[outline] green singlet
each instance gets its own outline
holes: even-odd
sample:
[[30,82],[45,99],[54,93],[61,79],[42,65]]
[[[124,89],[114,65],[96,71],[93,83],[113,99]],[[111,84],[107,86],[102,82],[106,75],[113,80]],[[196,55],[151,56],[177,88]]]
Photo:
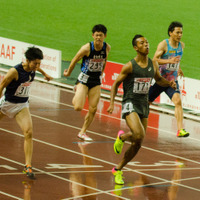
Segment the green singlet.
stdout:
[[141,118],[148,118],[149,111],[148,98],[148,94],[152,79],[153,79],[154,75],[154,69],[152,61],[149,57],[148,59],[148,63],[147,67],[143,68],[138,65],[134,59],[131,60],[133,70],[132,71],[126,78],[123,82],[123,88],[124,92],[122,104],[122,118],[124,118],[129,114],[133,112],[136,112],[140,117]]

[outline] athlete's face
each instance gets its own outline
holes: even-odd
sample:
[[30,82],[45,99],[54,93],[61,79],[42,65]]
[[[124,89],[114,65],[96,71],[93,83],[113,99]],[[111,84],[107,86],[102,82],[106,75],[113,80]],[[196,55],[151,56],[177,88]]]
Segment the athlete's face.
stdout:
[[103,42],[106,36],[103,32],[94,32],[92,35],[93,39],[94,37],[94,41],[97,45],[98,44],[104,43]]
[[170,36],[174,41],[179,42],[180,42],[181,39],[183,34],[183,31],[181,27],[175,27],[173,32],[169,32]]
[[40,59],[36,59],[31,61],[27,60],[27,61],[29,68],[30,71],[35,71],[40,67],[41,61]]
[[137,46],[134,46],[135,50],[140,53],[146,55],[148,55],[149,51],[149,44],[147,39],[143,37],[141,37],[136,40],[137,44]]

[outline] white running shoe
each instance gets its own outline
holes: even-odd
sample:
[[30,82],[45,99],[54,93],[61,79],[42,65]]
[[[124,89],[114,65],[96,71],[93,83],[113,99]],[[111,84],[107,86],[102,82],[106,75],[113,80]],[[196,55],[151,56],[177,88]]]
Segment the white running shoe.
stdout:
[[83,134],[79,133],[77,137],[82,140],[87,141],[93,141],[93,139],[88,136],[84,133]]

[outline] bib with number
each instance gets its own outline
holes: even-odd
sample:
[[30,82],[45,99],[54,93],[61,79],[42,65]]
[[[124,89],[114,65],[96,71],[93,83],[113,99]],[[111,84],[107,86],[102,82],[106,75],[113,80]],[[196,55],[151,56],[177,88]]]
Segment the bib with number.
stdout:
[[166,69],[170,71],[178,71],[179,67],[179,64],[181,63],[176,63],[172,64],[167,64]]
[[92,72],[102,72],[103,69],[104,59],[90,59],[89,63],[88,70]]
[[134,78],[134,80],[133,93],[143,94],[147,94],[149,91],[150,86],[151,82],[151,78]]
[[29,97],[30,90],[31,82],[27,82],[25,83],[21,83],[21,84],[17,89],[14,95],[14,96],[21,97]]
[[81,72],[78,77],[78,79],[80,82],[87,83],[89,76],[86,74],[82,72]]

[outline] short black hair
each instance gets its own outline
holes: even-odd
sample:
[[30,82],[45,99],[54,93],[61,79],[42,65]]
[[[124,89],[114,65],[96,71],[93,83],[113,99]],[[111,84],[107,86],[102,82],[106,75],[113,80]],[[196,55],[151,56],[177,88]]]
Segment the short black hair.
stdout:
[[102,24],[98,24],[94,26],[92,30],[92,33],[99,32],[101,32],[105,34],[105,36],[107,32],[107,28]]
[[34,47],[29,47],[25,53],[26,60],[27,59],[30,61],[38,59],[42,60],[43,58],[43,53],[40,49],[33,46]]
[[144,37],[144,36],[140,34],[136,34],[132,40],[132,43],[133,47],[138,45],[137,44],[136,40],[139,38]]
[[168,28],[168,35],[170,36],[169,32],[173,32],[175,28],[175,27],[179,27],[183,28],[183,27],[182,23],[177,21],[173,21],[173,23],[172,21]]

